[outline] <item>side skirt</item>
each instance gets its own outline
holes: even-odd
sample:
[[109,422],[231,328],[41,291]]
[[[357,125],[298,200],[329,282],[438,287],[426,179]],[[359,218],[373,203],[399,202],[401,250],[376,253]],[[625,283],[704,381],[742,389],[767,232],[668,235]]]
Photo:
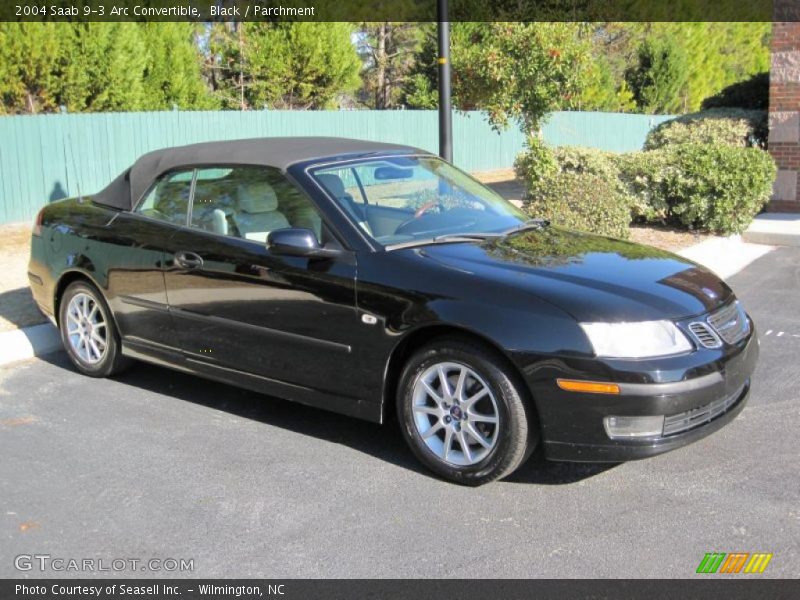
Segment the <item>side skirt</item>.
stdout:
[[294,385],[226,367],[194,359],[185,355],[178,349],[157,345],[147,341],[135,338],[124,338],[122,342],[122,354],[142,361],[238,387],[262,394],[269,395],[321,409],[377,423],[381,423],[381,408],[380,403],[336,396],[310,388]]

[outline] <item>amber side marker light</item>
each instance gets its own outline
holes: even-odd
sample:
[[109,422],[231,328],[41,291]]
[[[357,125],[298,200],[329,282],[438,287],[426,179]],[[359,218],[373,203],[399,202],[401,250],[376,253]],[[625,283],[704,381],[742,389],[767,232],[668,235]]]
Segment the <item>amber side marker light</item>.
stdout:
[[563,379],[558,378],[557,383],[558,387],[566,391],[579,392],[602,394],[619,394],[620,390],[618,384],[597,382]]

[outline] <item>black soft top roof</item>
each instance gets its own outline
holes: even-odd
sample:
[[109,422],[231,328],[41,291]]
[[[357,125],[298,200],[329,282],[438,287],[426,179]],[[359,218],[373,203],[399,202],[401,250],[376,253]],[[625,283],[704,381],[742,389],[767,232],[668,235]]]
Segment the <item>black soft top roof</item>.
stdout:
[[400,152],[428,153],[413,147],[400,145],[332,137],[286,137],[282,138],[259,138],[229,141],[202,143],[153,151],[140,157],[132,166],[101,191],[92,197],[93,202],[128,211],[147,190],[154,180],[166,172],[184,167],[231,164],[274,167],[284,172],[290,165],[314,159],[339,158],[368,155],[377,153]]

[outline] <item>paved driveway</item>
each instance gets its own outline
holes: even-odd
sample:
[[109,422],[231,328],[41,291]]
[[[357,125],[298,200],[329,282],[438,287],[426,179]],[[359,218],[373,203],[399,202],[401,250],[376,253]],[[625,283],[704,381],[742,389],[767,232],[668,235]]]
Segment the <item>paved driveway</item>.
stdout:
[[47,554],[55,558],[193,558],[193,576],[339,577],[691,577],[705,552],[774,552],[764,576],[796,576],[800,571],[800,360],[800,249],[780,249],[752,264],[731,282],[761,328],[762,355],[749,405],[733,424],[693,446],[650,460],[611,466],[530,463],[508,480],[473,490],[445,483],[420,470],[394,428],[378,426],[279,401],[154,367],[140,366],[115,381],[94,380],[75,374],[62,354],[0,370],[0,577],[24,575],[13,568],[14,555]]

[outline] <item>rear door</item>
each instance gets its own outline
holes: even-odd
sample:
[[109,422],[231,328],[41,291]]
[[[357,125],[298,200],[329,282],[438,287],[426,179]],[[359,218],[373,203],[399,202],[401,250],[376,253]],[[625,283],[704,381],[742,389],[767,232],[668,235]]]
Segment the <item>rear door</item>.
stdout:
[[337,244],[312,201],[276,170],[262,167],[218,167],[197,170],[189,228],[180,229],[172,239],[166,279],[167,295],[182,349],[190,361],[204,362],[300,386],[355,398],[363,395],[363,383],[346,376],[353,362],[353,337],[356,323],[355,290],[356,265],[352,253],[338,259],[273,256],[265,246],[268,232],[293,226],[311,229],[322,244]]

